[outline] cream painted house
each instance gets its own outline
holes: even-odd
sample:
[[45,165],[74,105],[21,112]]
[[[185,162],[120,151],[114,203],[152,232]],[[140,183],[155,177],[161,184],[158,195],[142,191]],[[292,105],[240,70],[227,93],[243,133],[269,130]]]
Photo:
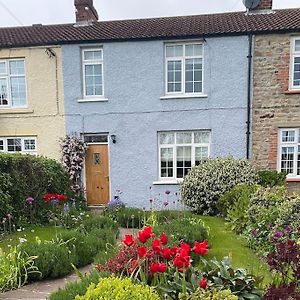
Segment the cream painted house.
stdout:
[[36,154],[45,156],[59,160],[60,154],[59,139],[65,136],[65,128],[63,98],[63,86],[61,56],[61,48],[57,46],[13,48],[0,49],[0,152],[16,153],[16,152]]

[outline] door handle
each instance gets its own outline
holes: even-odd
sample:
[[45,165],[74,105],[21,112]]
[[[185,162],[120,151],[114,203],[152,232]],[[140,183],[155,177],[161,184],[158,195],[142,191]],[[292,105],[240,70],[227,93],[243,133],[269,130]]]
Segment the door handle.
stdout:
[[109,176],[105,176],[105,177],[109,182]]

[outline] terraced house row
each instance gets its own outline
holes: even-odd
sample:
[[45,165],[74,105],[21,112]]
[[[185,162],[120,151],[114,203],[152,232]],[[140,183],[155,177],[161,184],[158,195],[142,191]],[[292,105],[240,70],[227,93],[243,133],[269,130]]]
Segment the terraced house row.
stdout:
[[157,194],[167,189],[177,191],[178,184],[191,168],[205,158],[231,155],[237,158],[253,159],[257,167],[289,172],[287,180],[291,188],[300,191],[300,9],[272,10],[272,0],[264,0],[256,7],[243,12],[120,21],[98,21],[98,16],[92,0],[75,0],[76,14],[76,23],[71,24],[6,28],[0,28],[0,151],[12,153],[17,152],[44,155],[56,159],[60,158],[59,139],[68,134],[79,134],[89,145],[84,175],[90,205],[106,204],[117,188],[123,192],[123,199],[131,206],[147,207],[147,192]]

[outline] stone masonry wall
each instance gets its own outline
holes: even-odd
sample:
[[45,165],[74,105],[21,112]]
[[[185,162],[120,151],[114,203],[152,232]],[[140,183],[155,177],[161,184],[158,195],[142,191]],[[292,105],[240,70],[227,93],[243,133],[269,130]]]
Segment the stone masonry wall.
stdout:
[[[290,44],[292,39],[290,34],[275,34],[271,35],[261,35],[254,37],[255,41],[254,51],[253,72],[253,119],[252,121],[253,159],[256,165],[262,169],[277,169],[278,135],[279,128],[300,127],[300,93],[289,91]],[[289,186],[292,190],[300,192],[300,182],[288,182]]]

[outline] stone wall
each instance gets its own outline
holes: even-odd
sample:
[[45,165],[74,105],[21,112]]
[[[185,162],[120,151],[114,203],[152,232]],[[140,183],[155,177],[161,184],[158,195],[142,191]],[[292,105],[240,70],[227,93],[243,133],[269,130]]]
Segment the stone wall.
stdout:
[[[277,169],[278,159],[278,132],[279,128],[300,127],[300,93],[289,91],[289,77],[291,34],[274,34],[272,35],[260,35],[255,37],[253,74],[253,128],[253,160],[259,168],[266,169]],[[300,182],[289,183],[293,190],[300,190]]]

